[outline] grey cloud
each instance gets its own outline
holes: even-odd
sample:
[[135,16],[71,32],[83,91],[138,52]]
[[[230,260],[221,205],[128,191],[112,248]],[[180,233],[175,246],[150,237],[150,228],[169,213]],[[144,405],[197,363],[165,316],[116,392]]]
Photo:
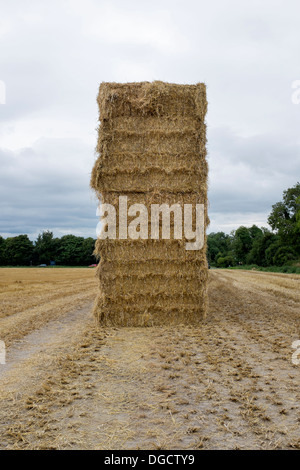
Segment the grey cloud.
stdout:
[[273,204],[280,200],[285,189],[294,185],[300,172],[300,148],[295,142],[291,143],[288,138],[271,134],[252,136],[247,138],[236,135],[227,128],[223,129],[213,129],[208,133],[209,149],[209,164],[210,168],[209,185],[210,217],[213,225],[221,227],[227,217],[235,222],[236,227],[246,223],[245,220],[249,219],[248,225],[256,218],[261,221],[267,226],[267,219]]
[[44,2],[15,0],[1,3],[0,40],[0,79],[5,81],[7,89],[7,105],[0,105],[0,161],[1,233],[34,233],[43,228],[53,228],[58,233],[69,231],[94,234],[96,223],[95,211],[96,203],[89,188],[89,175],[93,165],[98,113],[96,97],[100,81],[133,81],[157,79],[180,83],[206,82],[209,103],[207,119],[208,134],[209,190],[211,229],[227,229],[258,220],[265,225],[272,204],[281,199],[282,191],[296,183],[300,174],[300,143],[299,139],[300,107],[291,103],[292,81],[300,79],[299,50],[300,32],[298,22],[300,8],[299,1],[291,0],[288,6],[277,0],[242,2],[235,0],[198,1],[154,0],[149,3],[136,0],[73,0]]
[[18,152],[10,152],[0,151],[0,165],[3,170],[0,175],[0,185],[1,233],[27,233],[31,235],[47,228],[52,229],[59,233],[85,233],[94,237],[97,223],[96,212],[96,199],[89,187],[90,172],[94,161],[94,149],[78,141],[58,139],[53,141],[48,139],[42,139],[32,148],[22,150]]

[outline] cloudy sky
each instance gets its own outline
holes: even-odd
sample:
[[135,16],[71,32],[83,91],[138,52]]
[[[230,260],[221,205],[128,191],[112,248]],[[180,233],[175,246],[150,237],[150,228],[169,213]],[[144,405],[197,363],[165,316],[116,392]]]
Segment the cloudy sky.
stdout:
[[58,236],[70,233],[77,235],[96,237],[96,200],[89,187],[90,174],[95,159],[96,131],[98,113],[96,99],[99,84],[103,81],[121,82],[162,80],[170,82],[191,84],[204,81],[207,85],[209,106],[207,120],[209,174],[210,232],[222,230],[228,233],[240,225],[267,226],[267,218],[273,204],[281,199],[283,190],[294,185],[300,178],[300,103],[300,90],[296,90],[300,83],[300,4],[298,0],[150,0],[9,0],[0,0],[0,234],[5,237],[26,233],[33,239],[43,230],[50,229]]

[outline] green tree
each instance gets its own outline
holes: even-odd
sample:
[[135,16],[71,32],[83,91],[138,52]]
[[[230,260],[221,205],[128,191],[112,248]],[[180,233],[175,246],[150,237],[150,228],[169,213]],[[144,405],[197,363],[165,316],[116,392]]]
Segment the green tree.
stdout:
[[222,232],[213,233],[208,234],[207,239],[207,254],[209,262],[214,263],[216,262],[218,257],[225,256],[227,255],[231,248],[232,237]]
[[279,238],[278,235],[273,235],[275,236],[274,241],[268,247],[265,252],[265,258],[266,266],[270,266],[275,265],[274,258],[277,251],[280,246],[281,243]]
[[278,244],[274,244],[278,238],[278,237],[267,229],[263,229],[259,235],[254,239],[252,247],[250,251],[246,257],[247,264],[256,264],[260,266],[267,266],[273,264],[272,259],[273,258],[267,257],[267,252],[270,246],[275,245],[278,249]]
[[[296,233],[300,235],[300,209],[298,209],[296,213]],[[297,199],[297,207],[300,207],[300,195]]]
[[299,253],[300,253],[300,221],[299,223],[300,215],[299,216],[300,209],[300,183],[298,182],[294,187],[286,189],[283,193],[283,200],[273,205],[272,210],[267,221],[272,228],[278,234],[281,239],[283,244],[288,245]]
[[82,253],[81,264],[84,265],[88,265],[96,263],[96,259],[94,255],[93,254],[95,248],[95,244],[96,240],[90,237],[85,239],[84,240],[82,244]]
[[33,242],[29,239],[27,235],[19,235],[19,236],[7,238],[6,241],[6,259],[8,265],[17,266],[22,266],[29,265],[33,258]]
[[279,266],[281,266],[295,259],[297,255],[296,251],[291,247],[289,246],[280,246],[277,250],[273,258],[274,265]]
[[59,244],[59,240],[54,238],[52,231],[43,231],[38,237],[35,243],[34,251],[35,257],[35,261],[39,264],[50,264],[50,261],[55,261],[56,259]]
[[220,257],[218,257],[217,261],[217,265],[218,267],[222,267],[226,268],[229,267],[234,266],[235,263],[234,260],[233,256],[229,255],[228,256]]
[[254,225],[248,229],[250,234],[250,236],[253,241],[257,239],[258,238],[262,237],[264,233],[263,229],[260,228],[255,225]]
[[1,235],[0,237],[0,266],[2,266],[6,264],[6,241]]
[[236,259],[238,263],[242,263],[245,264],[247,255],[251,249],[252,247],[253,240],[250,232],[249,229],[243,226],[241,226],[234,232],[233,248]]
[[66,265],[71,266],[82,265],[83,260],[82,251],[83,243],[84,239],[83,237],[79,237],[72,235],[64,235],[60,240],[60,245],[58,249],[57,263],[61,265]]

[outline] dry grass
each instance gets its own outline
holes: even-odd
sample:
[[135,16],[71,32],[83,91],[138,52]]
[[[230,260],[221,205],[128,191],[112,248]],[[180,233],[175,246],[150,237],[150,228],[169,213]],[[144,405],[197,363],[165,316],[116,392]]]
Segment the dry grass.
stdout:
[[[9,370],[1,376],[0,411],[1,432],[0,448],[33,449],[281,449],[298,449],[300,440],[300,401],[299,382],[300,368],[291,363],[292,341],[300,338],[299,299],[286,300],[285,292],[295,292],[294,285],[300,282],[300,276],[226,271],[210,271],[209,296],[210,300],[209,315],[201,327],[109,328],[97,329],[87,308],[78,313],[62,315],[58,324],[52,321],[24,339],[24,343],[10,346],[8,356]],[[275,295],[269,290],[274,280]]]
[[89,300],[94,298],[96,290],[95,270],[82,268],[51,269],[33,268],[28,269],[20,268],[0,268],[0,316],[1,338],[8,345],[14,340],[19,339],[34,329],[39,328],[52,319],[59,318],[64,312],[68,312],[73,308],[78,308]]

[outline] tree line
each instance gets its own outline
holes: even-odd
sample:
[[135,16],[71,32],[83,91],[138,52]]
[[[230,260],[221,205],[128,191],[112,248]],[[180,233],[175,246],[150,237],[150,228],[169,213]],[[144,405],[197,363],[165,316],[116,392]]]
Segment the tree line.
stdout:
[[[249,228],[242,226],[228,235],[223,232],[210,233],[207,238],[207,255],[209,263],[214,266],[223,267],[250,264],[261,266],[281,266],[300,257],[300,182],[283,192],[283,200],[272,206],[272,210],[268,218],[268,222],[272,230],[254,225]],[[66,235],[60,238],[54,238],[52,231],[45,231],[38,235],[36,242],[32,242],[27,235],[20,235],[4,239],[0,235],[0,266],[23,266],[55,263],[56,265],[77,266],[86,266],[97,262],[93,254],[96,239],[90,238],[85,238],[72,235]]]
[[0,235],[0,265],[5,266],[25,266],[45,264],[52,264],[68,266],[87,266],[97,262],[93,254],[96,239],[90,238],[85,238],[72,235],[66,235],[60,238],[54,238],[52,231],[43,231],[37,238],[35,242],[31,241],[27,235],[20,235],[4,239]]
[[208,260],[212,266],[225,267],[240,265],[251,265],[253,264],[264,267],[285,265],[300,258],[300,185],[298,182],[294,187],[286,189],[283,193],[283,199],[272,206],[272,210],[268,218],[268,223],[272,230],[263,227],[260,228],[255,225],[249,228],[241,226],[229,235],[223,232],[211,233],[207,237],[208,249]]

